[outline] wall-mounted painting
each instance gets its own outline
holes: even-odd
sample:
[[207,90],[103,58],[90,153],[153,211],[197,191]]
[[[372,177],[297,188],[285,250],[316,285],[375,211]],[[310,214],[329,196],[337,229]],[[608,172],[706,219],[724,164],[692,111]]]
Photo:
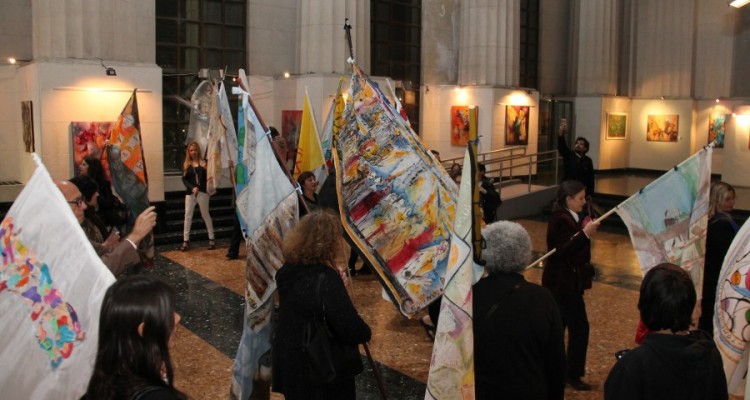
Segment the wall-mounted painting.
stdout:
[[302,110],[282,110],[282,125],[281,134],[285,142],[287,154],[286,158],[287,164],[294,165],[294,160],[296,156],[296,152],[298,145],[301,126],[302,114]]
[[469,106],[451,106],[451,145],[456,146],[466,146],[468,143],[470,126],[469,121]]
[[709,116],[708,139],[708,144],[716,140],[715,148],[723,148],[725,135],[726,123],[730,115],[728,114],[712,114]]
[[529,106],[506,106],[506,126],[505,145],[528,145],[529,120]]
[[606,139],[625,139],[626,137],[627,115],[622,113],[607,113],[607,128]]
[[678,127],[679,115],[648,115],[647,120],[647,141],[678,142]]
[[107,158],[103,156],[105,141],[109,138],[114,122],[71,122],[69,127],[73,148],[73,166],[74,176],[79,175],[81,162],[88,156],[96,157],[101,159],[105,172],[109,173]]
[[22,115],[23,133],[22,131],[25,150],[26,152],[31,153],[35,152],[34,134],[33,119],[33,112],[32,101],[22,101],[21,104]]

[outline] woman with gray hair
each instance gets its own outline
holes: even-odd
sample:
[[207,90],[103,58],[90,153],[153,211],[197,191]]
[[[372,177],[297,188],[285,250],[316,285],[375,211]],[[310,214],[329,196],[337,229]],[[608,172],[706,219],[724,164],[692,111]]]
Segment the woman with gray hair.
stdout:
[[474,285],[473,292],[475,387],[477,400],[497,398],[500,392],[504,398],[521,399],[563,399],[565,383],[565,356],[562,324],[558,309],[550,291],[540,286],[526,281],[522,274],[531,257],[531,243],[529,235],[521,225],[507,221],[499,221],[485,227],[482,232],[487,245],[481,254],[486,262],[486,275]]

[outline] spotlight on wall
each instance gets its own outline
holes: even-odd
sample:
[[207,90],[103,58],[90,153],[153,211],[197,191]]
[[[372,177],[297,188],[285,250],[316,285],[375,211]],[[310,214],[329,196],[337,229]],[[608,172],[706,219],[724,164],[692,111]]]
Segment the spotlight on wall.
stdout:
[[732,7],[739,8],[750,3],[750,0],[734,0],[729,3],[729,5]]
[[736,116],[750,116],[750,105],[739,105],[741,106],[736,106],[733,111],[735,111],[732,113]]
[[112,67],[106,66],[101,58],[97,58],[100,62],[101,66],[105,69],[105,72],[107,76],[117,76],[117,74],[116,70]]
[[16,57],[8,57],[6,60],[8,64],[13,65],[20,63],[27,63],[31,61],[32,60],[18,59],[14,58]]
[[283,74],[283,77],[286,79],[290,78],[290,73],[287,71],[286,70]]

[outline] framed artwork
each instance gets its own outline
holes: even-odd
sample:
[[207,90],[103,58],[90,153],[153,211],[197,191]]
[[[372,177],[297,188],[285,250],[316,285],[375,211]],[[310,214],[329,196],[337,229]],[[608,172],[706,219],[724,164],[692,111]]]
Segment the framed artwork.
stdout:
[[26,152],[31,153],[35,152],[34,134],[33,123],[33,114],[32,101],[22,101],[21,104],[23,132],[22,131],[25,150]]
[[723,148],[725,135],[726,123],[730,115],[728,114],[710,114],[709,118],[708,137],[708,144],[716,140],[715,148]]
[[607,113],[607,128],[606,139],[626,139],[627,115],[622,113]]
[[294,165],[298,145],[301,126],[302,114],[302,110],[282,110],[282,124],[281,135],[284,140],[284,144],[286,147],[286,157],[287,165]]
[[505,145],[528,145],[529,118],[530,106],[506,106],[506,124]]
[[451,106],[451,145],[456,146],[466,146],[468,142],[470,126],[469,121],[469,106]]
[[[84,158],[91,156],[100,158],[106,174],[109,175],[109,170],[107,159],[104,155],[104,147],[105,141],[109,138],[114,122],[71,122],[69,128],[73,150],[73,165],[74,177],[80,174],[80,165]],[[111,178],[108,175],[107,179]]]
[[677,142],[678,138],[678,127],[679,115],[647,115],[647,141]]

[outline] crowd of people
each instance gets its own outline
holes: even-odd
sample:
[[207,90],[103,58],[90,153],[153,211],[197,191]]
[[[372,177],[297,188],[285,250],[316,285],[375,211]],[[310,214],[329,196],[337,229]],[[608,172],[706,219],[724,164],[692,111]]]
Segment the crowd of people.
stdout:
[[[531,237],[521,225],[508,221],[495,221],[500,200],[483,164],[479,166],[484,222],[483,226],[485,273],[473,287],[474,348],[475,382],[476,399],[512,398],[517,399],[563,399],[566,385],[579,392],[593,389],[584,379],[589,338],[585,293],[591,288],[595,273],[591,260],[591,245],[600,225],[586,206],[592,201],[593,179],[586,139],[578,138],[573,151],[565,143],[566,126],[561,126],[559,151],[565,161],[566,177],[559,185],[546,233],[547,250],[555,250],[545,264],[540,286],[525,280],[523,273],[531,258]],[[151,275],[127,273],[139,262],[138,244],[156,225],[156,214],[151,206],[129,224],[97,158],[85,158],[80,176],[56,183],[100,258],[118,279],[107,291],[102,303],[97,356],[85,399],[185,399],[185,394],[175,388],[170,349],[180,317],[175,310],[175,292],[168,284]],[[682,268],[668,263],[651,267],[641,283],[638,309],[647,333],[642,344],[629,351],[620,352],[604,386],[604,399],[654,399],[659,398],[726,399],[728,395],[721,358],[712,339],[714,299],[722,260],[739,228],[731,216],[736,190],[722,181],[711,184],[703,296],[699,302],[691,278]],[[339,216],[328,208],[325,194],[318,198],[318,182],[312,172],[302,172],[297,180],[300,190],[300,221],[283,241],[284,265],[277,271],[278,305],[273,348],[273,389],[289,399],[356,399],[354,378],[361,368],[329,384],[312,381],[301,362],[304,326],[318,319],[325,321],[333,338],[353,346],[368,342],[373,332],[359,315],[346,290],[347,270],[336,267],[343,232]],[[215,247],[206,183],[205,163],[198,143],[188,144],[183,169],[183,181],[186,187],[184,241],[179,250],[188,251],[192,216],[197,202],[208,231],[210,250]],[[439,309],[432,305],[430,315],[419,320],[433,336]],[[448,172],[453,179],[460,179],[460,167]],[[358,253],[352,245],[349,270]],[[227,258],[236,258],[239,252],[230,248]],[[701,310],[699,319],[693,311],[698,305]]]

